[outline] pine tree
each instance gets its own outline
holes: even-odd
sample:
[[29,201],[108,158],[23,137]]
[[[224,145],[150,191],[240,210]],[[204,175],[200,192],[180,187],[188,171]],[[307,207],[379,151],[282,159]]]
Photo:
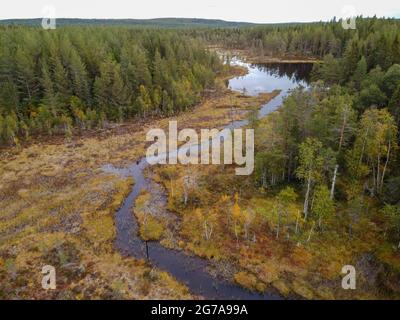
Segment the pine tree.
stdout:
[[71,50],[69,59],[70,61],[69,69],[69,73],[72,79],[72,94],[77,97],[87,105],[91,104],[89,81],[87,72],[86,67],[82,61],[76,50]]
[[344,73],[343,77],[346,82],[350,79],[357,67],[357,65],[360,59],[360,45],[359,40],[356,36],[355,38],[351,39],[346,48],[343,58],[343,69]]
[[95,79],[94,87],[95,101],[100,112],[104,112],[109,120],[121,120],[122,113],[130,106],[130,94],[122,78],[120,65],[109,56],[100,66],[100,76]]
[[173,113],[174,107],[173,102],[168,93],[166,90],[163,90],[162,95],[162,109],[165,115],[172,115]]
[[19,117],[22,117],[24,111],[20,109],[19,101],[18,90],[13,81],[7,80],[8,81],[0,82],[0,113],[2,112],[5,114],[9,114],[13,112],[17,113]]
[[58,114],[62,113],[62,110],[66,109],[68,105],[72,92],[70,84],[68,77],[68,72],[63,65],[61,60],[58,56],[53,59],[53,75],[54,87],[54,91],[56,98],[56,105],[51,105],[54,113]]
[[20,47],[16,51],[15,58],[16,74],[16,78],[18,86],[18,90],[23,101],[28,104],[34,102],[37,97],[37,95],[39,88],[39,84],[37,75],[35,71],[35,64],[29,53]]
[[400,82],[400,64],[393,64],[388,70],[385,74],[383,78],[383,89],[387,96],[387,97],[391,97],[396,89],[398,85]]
[[305,181],[306,187],[306,191],[303,209],[305,215],[305,219],[307,219],[309,208],[309,202],[310,196],[314,183],[321,180],[323,171],[324,159],[322,155],[322,143],[316,139],[312,138],[307,138],[305,142],[301,143],[299,150],[299,165],[296,173],[297,177]]
[[351,79],[355,88],[358,90],[360,89],[362,80],[364,79],[367,73],[367,64],[366,60],[364,56],[363,55],[359,61],[358,61],[356,69]]
[[400,64],[400,35],[398,32],[393,42],[392,49],[392,59],[394,64]]
[[162,78],[163,78],[162,74],[163,70],[162,65],[162,61],[160,53],[157,49],[154,56],[154,58],[152,68],[153,83],[156,87],[157,86],[161,87],[163,83]]
[[18,143],[17,135],[18,125],[17,118],[15,114],[10,114],[3,117],[5,118],[0,118],[0,126],[1,124],[0,130],[1,136],[3,141],[7,144],[13,145]]
[[145,87],[149,87],[152,85],[152,81],[150,72],[148,66],[147,58],[144,49],[136,45],[130,47],[126,45],[122,50],[121,57],[121,66],[124,71],[124,79],[126,83],[130,84],[130,88],[135,92],[139,92],[140,85],[144,85]]
[[42,100],[41,100],[43,104],[49,106],[52,111],[53,115],[56,116],[58,109],[57,111],[58,101],[55,92],[54,84],[49,71],[48,67],[46,63],[42,63],[42,68],[41,83],[43,95]]

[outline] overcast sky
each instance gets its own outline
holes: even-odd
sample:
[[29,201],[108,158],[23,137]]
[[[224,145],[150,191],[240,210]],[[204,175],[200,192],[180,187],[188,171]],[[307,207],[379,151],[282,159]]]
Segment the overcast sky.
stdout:
[[330,20],[333,16],[342,17],[344,8],[349,5],[355,8],[355,13],[369,16],[373,15],[391,17],[395,16],[400,18],[400,0],[284,0],[184,0],[1,0],[0,7],[0,19],[44,17],[43,9],[49,5],[54,7],[56,11],[56,17],[83,18],[138,18],[142,19],[164,17],[180,17],[222,19],[232,21],[241,21],[267,23],[274,22],[289,22],[296,21],[301,22],[325,20]]

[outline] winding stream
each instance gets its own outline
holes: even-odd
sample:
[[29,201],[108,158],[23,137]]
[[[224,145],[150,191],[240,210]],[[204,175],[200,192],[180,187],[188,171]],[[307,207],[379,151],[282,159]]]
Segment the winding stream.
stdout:
[[[208,299],[230,299],[247,300],[270,299],[280,299],[279,295],[253,293],[235,284],[211,276],[207,271],[208,261],[185,252],[165,248],[158,242],[148,242],[149,261],[153,265],[168,272],[178,280],[187,285],[191,293],[202,296]],[[250,71],[247,75],[231,79],[228,84],[229,88],[233,90],[244,91],[250,95],[256,95],[261,92],[270,91],[277,89],[281,90],[280,94],[266,104],[262,106],[259,112],[259,117],[261,118],[276,110],[282,103],[283,98],[293,89],[300,85],[307,86],[307,77],[311,69],[311,65],[301,64],[275,64],[251,65],[235,59],[233,63],[247,67]],[[134,186],[115,216],[117,234],[115,246],[120,253],[125,256],[131,256],[146,259],[146,244],[138,235],[138,224],[131,211],[136,199],[142,189],[150,190],[152,182],[144,176],[144,171],[149,165],[144,156],[141,160],[125,168],[120,169],[109,165],[104,166],[103,170],[110,173],[133,177],[135,182]],[[247,124],[247,120],[239,120],[230,124],[227,128],[237,128]],[[166,208],[167,197],[164,193],[161,200],[162,204]],[[176,151],[172,154],[167,156],[176,156]],[[219,135],[216,139],[220,139]]]

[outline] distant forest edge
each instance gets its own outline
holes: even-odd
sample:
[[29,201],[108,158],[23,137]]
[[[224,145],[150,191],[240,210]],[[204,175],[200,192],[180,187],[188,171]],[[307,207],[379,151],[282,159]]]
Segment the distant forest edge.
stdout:
[[197,103],[206,89],[213,87],[216,76],[225,70],[218,56],[205,48],[209,45],[217,45],[227,48],[244,49],[255,55],[262,56],[268,55],[281,56],[287,55],[323,58],[323,63],[314,65],[313,78],[331,86],[337,84],[346,86],[355,97],[354,106],[361,112],[371,106],[388,107],[398,124],[400,92],[398,87],[400,76],[400,19],[360,18],[356,20],[357,30],[344,30],[340,21],[303,24],[259,26],[248,28],[190,28],[166,29],[95,26],[71,26],[48,30],[27,26],[0,26],[0,143],[9,145],[36,133],[46,132],[50,134],[60,132],[71,135],[76,128],[80,130],[102,125],[107,121],[119,121],[136,117],[145,118],[152,115],[168,115],[186,110]]
[[[216,19],[181,18],[166,18],[144,19],[89,19],[67,18],[57,18],[56,22],[58,26],[79,25],[89,25],[112,26],[119,26],[158,27],[167,27],[171,28],[182,27],[221,27],[225,28],[238,27],[248,27],[257,25],[256,23],[242,22],[227,21]],[[41,26],[42,18],[35,18],[31,19],[12,19],[0,20],[0,25],[18,25],[37,26]]]

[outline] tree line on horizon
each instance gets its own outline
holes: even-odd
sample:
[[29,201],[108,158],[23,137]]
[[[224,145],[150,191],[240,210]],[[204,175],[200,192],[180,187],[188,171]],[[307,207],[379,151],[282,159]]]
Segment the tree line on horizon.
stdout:
[[339,58],[345,55],[349,49],[349,42],[357,40],[364,53],[369,69],[378,64],[385,69],[394,63],[399,63],[398,52],[400,44],[400,19],[375,17],[369,18],[356,17],[356,29],[343,29],[342,20],[333,19],[327,22],[322,22],[257,26],[250,28],[236,28],[192,29],[185,32],[194,37],[199,38],[209,44],[213,44],[228,49],[244,49],[257,56],[282,56],[322,58],[330,53],[335,58]]

